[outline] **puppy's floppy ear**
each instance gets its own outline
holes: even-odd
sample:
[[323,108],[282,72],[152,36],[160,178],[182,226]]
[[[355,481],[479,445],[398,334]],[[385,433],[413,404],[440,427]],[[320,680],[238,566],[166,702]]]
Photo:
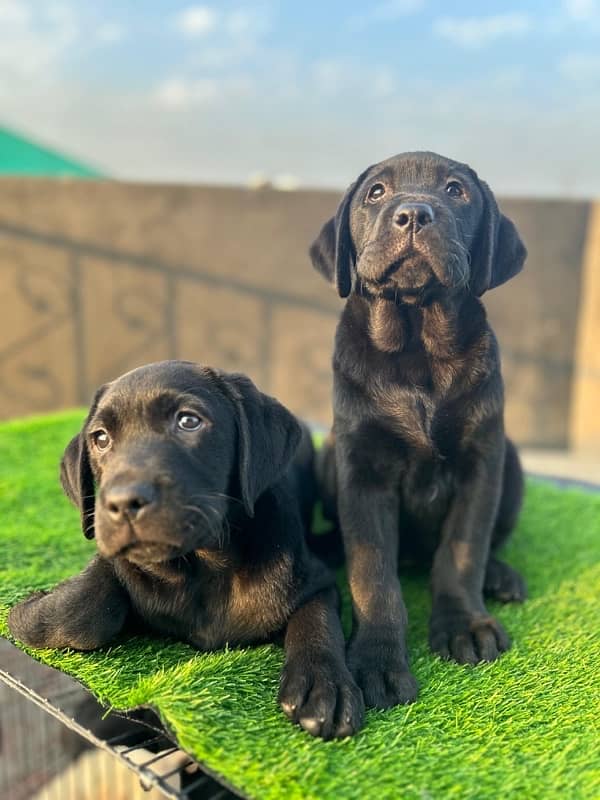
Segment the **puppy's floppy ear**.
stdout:
[[94,478],[91,468],[86,438],[86,431],[88,423],[96,409],[105,387],[101,387],[95,394],[91,407],[81,430],[68,444],[63,454],[60,465],[60,480],[65,494],[80,511],[82,531],[88,540],[94,538],[94,523],[95,493]]
[[500,212],[493,193],[485,182],[478,180],[484,203],[482,217],[472,253],[470,286],[473,293],[477,296],[504,283],[521,271],[527,255],[526,249],[513,222]]
[[290,464],[301,439],[301,426],[292,414],[275,399],[260,392],[248,378],[240,374],[227,375],[221,374],[221,381],[235,408],[238,437],[238,469],[240,492],[246,512],[249,516],[253,517],[255,503],[262,493],[282,475]]
[[360,185],[372,167],[365,169],[353,184],[349,187],[343,197],[334,217],[325,223],[317,238],[310,247],[309,252],[314,268],[324,276],[329,282],[334,283],[340,297],[347,298],[352,289],[354,280],[356,255],[350,232],[350,205],[356,190]]
[[317,238],[310,247],[309,253],[313,266],[328,282],[333,283],[335,277],[336,245],[336,227],[335,218],[331,217],[322,228]]

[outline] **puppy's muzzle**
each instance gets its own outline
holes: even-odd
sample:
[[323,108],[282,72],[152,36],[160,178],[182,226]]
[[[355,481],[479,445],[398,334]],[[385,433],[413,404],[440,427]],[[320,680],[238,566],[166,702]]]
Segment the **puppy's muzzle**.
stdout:
[[114,482],[108,490],[104,492],[102,498],[105,511],[112,523],[118,525],[128,522],[136,522],[152,514],[156,507],[158,498],[158,492],[152,484],[141,482]]
[[435,222],[435,214],[433,209],[429,204],[417,202],[411,203],[403,203],[397,207],[393,219],[393,224],[406,232],[412,230],[413,233],[417,233],[423,228]]
[[421,296],[428,286],[452,286],[455,282],[455,265],[461,260],[451,254],[449,245],[456,237],[448,214],[444,214],[444,209],[427,201],[428,198],[404,196],[391,201],[381,210],[370,234],[369,242],[358,253],[357,274],[369,289],[377,294],[392,292],[390,296],[397,298],[399,292],[407,297]]
[[97,540],[100,551],[107,557],[121,556],[140,564],[169,560],[181,543],[173,535],[172,526],[165,525],[164,512],[164,503],[161,502],[159,486],[152,482],[128,475],[114,477],[99,493],[97,500],[98,510]]

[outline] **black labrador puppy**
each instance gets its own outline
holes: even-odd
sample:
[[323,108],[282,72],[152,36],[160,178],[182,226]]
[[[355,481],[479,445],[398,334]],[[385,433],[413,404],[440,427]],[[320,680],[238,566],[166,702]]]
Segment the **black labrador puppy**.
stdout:
[[135,369],[98,390],[82,430],[67,446],[61,465],[61,479],[66,494],[80,509],[84,534],[95,538],[99,553],[82,572],[47,593],[38,593],[11,609],[8,626],[15,637],[33,647],[71,647],[85,651],[105,645],[124,628],[152,631],[180,638],[203,650],[268,641],[284,632],[285,660],[278,700],[286,714],[310,733],[327,739],[351,735],[362,725],[363,698],[346,666],[344,642],[338,611],[338,599],[333,575],[306,549],[305,526],[312,509],[309,489],[301,509],[300,487],[310,486],[313,454],[310,435],[280,403],[258,391],[248,378],[181,361],[166,361]]
[[480,299],[484,292],[507,281],[521,270],[527,253],[512,222],[500,213],[491,190],[468,166],[431,153],[404,153],[367,168],[347,191],[334,218],[326,223],[310,251],[314,267],[336,286],[340,296],[347,299],[337,330],[334,357],[334,429],[321,463],[326,505],[336,507],[345,544],[355,627],[349,647],[349,665],[369,705],[382,708],[415,700],[418,686],[409,670],[405,638],[407,616],[397,576],[399,557],[432,559],[431,583],[433,599],[429,638],[432,651],[465,664],[494,660],[510,646],[506,632],[485,608],[484,594],[505,602],[526,597],[522,578],[494,555],[515,524],[522,498],[522,472],[516,450],[503,431],[503,391],[498,346]]

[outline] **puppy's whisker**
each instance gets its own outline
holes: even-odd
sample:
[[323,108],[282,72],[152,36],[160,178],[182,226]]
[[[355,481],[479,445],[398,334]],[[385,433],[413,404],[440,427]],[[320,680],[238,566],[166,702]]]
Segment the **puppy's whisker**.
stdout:
[[243,501],[239,498],[220,492],[212,492],[203,496],[209,500],[213,498],[220,498],[228,500],[243,506]]
[[[196,493],[189,498],[193,501],[197,500],[201,502],[205,502],[210,509],[219,515],[218,511],[210,506],[210,501],[223,499],[238,505],[243,508],[244,504],[242,500],[222,492],[214,491],[207,493]],[[225,516],[224,521],[229,528],[229,521]]]
[[220,532],[219,544],[222,549],[225,545],[225,543],[230,537],[230,526],[228,518],[223,516],[212,506],[209,504],[205,507],[216,516],[216,526],[214,529],[218,535]]
[[[183,505],[182,509],[196,513],[204,522],[209,531],[216,539],[219,547],[223,548],[225,541],[224,521],[218,511],[208,504],[204,508],[194,505]],[[211,511],[218,518],[213,520],[207,515],[206,511]]]
[[[449,265],[455,265],[452,269],[452,278],[451,287],[455,289],[460,289],[467,285],[469,274],[468,266],[470,262],[470,255],[460,243],[452,240],[453,243],[460,246],[460,255],[455,252],[449,252],[448,257]],[[463,256],[466,256],[466,264]]]
[[469,261],[470,259],[470,254],[468,250],[463,243],[455,239],[449,239],[450,243],[454,245]]

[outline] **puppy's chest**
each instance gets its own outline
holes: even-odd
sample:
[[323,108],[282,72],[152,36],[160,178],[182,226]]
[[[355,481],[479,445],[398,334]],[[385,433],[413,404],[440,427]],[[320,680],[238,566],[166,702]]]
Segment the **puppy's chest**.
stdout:
[[127,586],[135,615],[145,626],[159,633],[192,642],[202,649],[209,649],[219,645],[214,644],[215,637],[220,635],[223,629],[224,603],[223,579],[219,576],[203,576],[193,569],[184,574],[161,576],[139,572],[128,574]]
[[414,517],[432,516],[437,518],[444,513],[454,492],[457,466],[462,446],[462,427],[455,411],[450,405],[436,402],[430,393],[415,387],[405,388],[395,385],[382,390],[375,385],[372,389],[365,415],[352,437],[354,445],[350,450],[356,477],[361,485],[389,486],[399,489],[403,508]]
[[371,388],[370,397],[371,411],[381,427],[384,436],[389,439],[390,435],[397,440],[405,450],[412,450],[432,459],[446,458],[453,455],[460,442],[460,432],[456,413],[451,407],[451,403],[435,397],[433,392],[415,386],[405,387],[398,385],[379,385],[375,382]]
[[293,609],[291,561],[283,555],[263,568],[249,568],[239,571],[210,572],[200,568],[191,570],[182,581],[163,581],[147,576],[139,577],[130,595],[136,615],[150,628],[163,634],[181,638],[204,650],[218,649],[228,644],[237,645],[265,641],[283,628]]
[[269,564],[254,569],[248,568],[238,571],[233,575],[230,587],[227,611],[227,625],[233,639],[242,641],[247,640],[254,641],[266,639],[283,629],[294,609],[296,583],[291,556],[284,552],[275,555]]

